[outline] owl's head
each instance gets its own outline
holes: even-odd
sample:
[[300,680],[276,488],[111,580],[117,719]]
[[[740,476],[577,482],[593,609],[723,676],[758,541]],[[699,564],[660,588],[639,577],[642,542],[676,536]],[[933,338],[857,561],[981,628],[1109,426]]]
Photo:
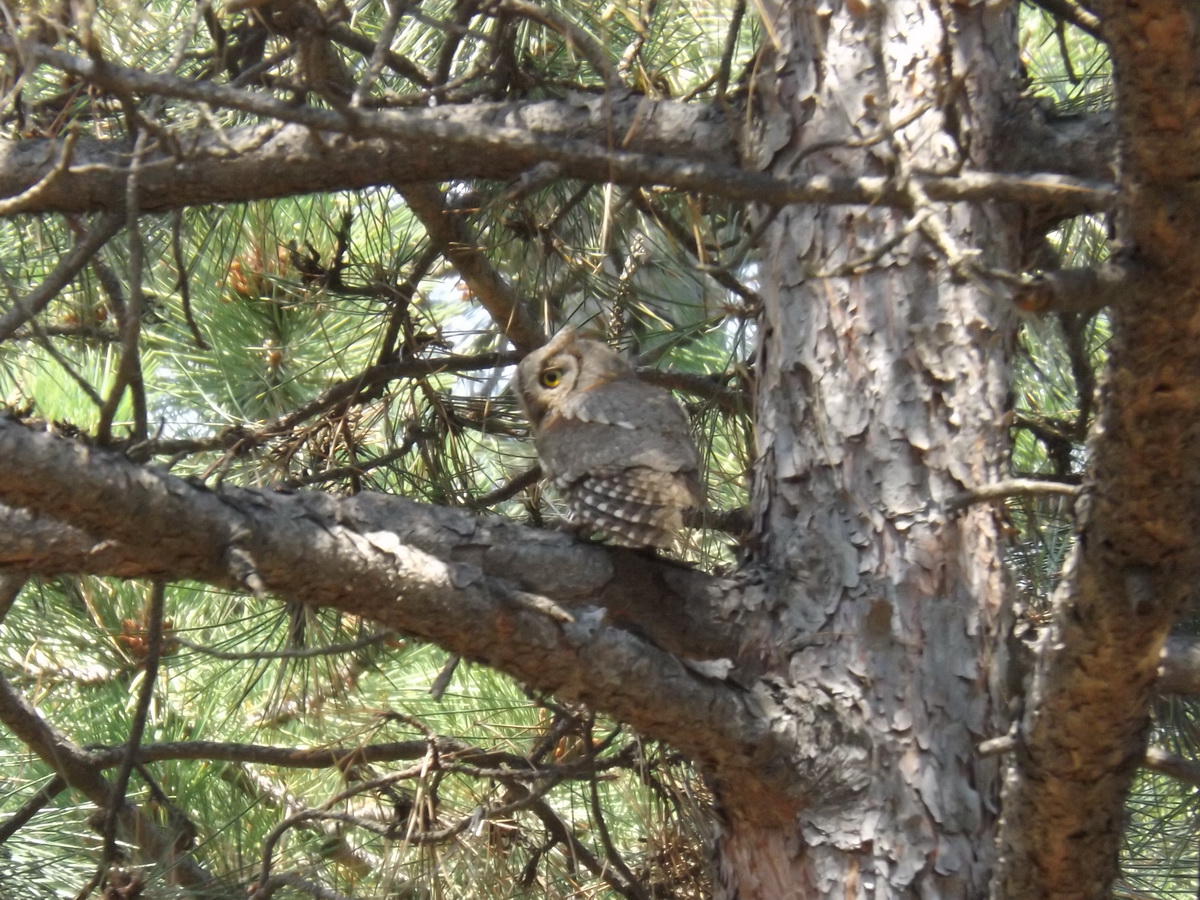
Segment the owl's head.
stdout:
[[518,365],[515,386],[524,411],[531,424],[536,428],[548,414],[582,392],[619,377],[633,376],[632,368],[617,354],[602,342],[578,338],[573,327],[569,326],[559,331],[547,344],[527,355]]

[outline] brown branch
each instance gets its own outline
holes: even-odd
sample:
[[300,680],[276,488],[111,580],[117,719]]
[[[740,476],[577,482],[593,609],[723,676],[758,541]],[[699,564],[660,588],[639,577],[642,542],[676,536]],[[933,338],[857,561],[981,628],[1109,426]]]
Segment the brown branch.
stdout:
[[[51,357],[76,384],[88,399],[99,409],[103,404],[103,400],[90,383],[59,350],[55,342],[49,340],[45,330],[34,320],[30,320],[29,329],[38,345]],[[13,338],[20,339],[21,332]]]
[[55,775],[14,813],[10,818],[0,825],[0,845],[4,844],[11,837],[59,794],[67,789],[67,783],[61,776]]
[[[432,742],[439,755],[446,760],[495,768],[507,767],[514,778],[533,770],[528,760],[518,755],[480,748],[453,738],[435,736],[416,740],[360,745],[336,745],[305,749],[225,742],[192,741],[145,744],[135,748],[134,760],[140,764],[179,760],[201,760],[304,769],[343,768],[350,764],[386,763],[420,759],[428,752]],[[106,768],[120,765],[125,747],[91,750],[88,757],[97,767]],[[543,769],[542,775],[554,773],[564,778],[577,776],[569,770]]]
[[395,360],[371,366],[358,375],[336,383],[314,398],[278,418],[253,429],[242,427],[228,429],[213,437],[197,439],[152,439],[131,447],[129,453],[140,460],[155,455],[174,455],[217,450],[234,450],[244,452],[273,437],[287,434],[307,420],[347,402],[367,400],[391,381],[401,378],[419,378],[444,373],[475,371],[513,364],[520,360],[517,354],[509,352],[465,356],[451,355],[426,359]]
[[19,331],[12,335],[10,340],[19,341],[39,340],[51,337],[61,337],[74,338],[87,342],[95,342],[100,344],[117,343],[120,338],[118,333],[111,329],[107,329],[97,325],[83,323],[67,325],[48,325]]
[[1148,747],[1146,753],[1143,766],[1151,771],[1164,775],[1195,787],[1200,787],[1200,762],[1184,758],[1158,747]]
[[120,339],[120,355],[111,387],[101,406],[96,432],[98,443],[105,444],[111,443],[113,421],[126,389],[130,392],[133,410],[132,436],[136,441],[145,439],[149,425],[141,358],[140,340],[145,301],[143,289],[144,244],[138,219],[140,177],[149,132],[143,130],[138,134],[131,159],[125,197],[126,230],[128,237],[128,301],[116,307]]
[[1032,0],[1033,4],[1083,31],[1098,41],[1104,42],[1100,18],[1070,0]]
[[[0,720],[17,739],[21,741],[73,789],[78,791],[100,809],[112,808],[117,801],[115,793],[91,754],[75,745],[43,719],[31,705],[15,691],[6,679],[0,676]],[[173,838],[156,825],[138,809],[121,800],[117,808],[119,831],[123,839],[141,847],[147,857],[171,866],[175,875],[185,887],[208,887],[214,885],[211,876],[189,857],[182,857],[175,851]]]
[[713,375],[703,375],[662,370],[651,367],[638,367],[637,372],[639,378],[653,384],[692,395],[711,402],[723,411],[732,415],[745,414],[749,408],[750,398],[746,392],[726,387],[729,376],[723,374]]
[[570,49],[579,53],[593,68],[607,87],[611,90],[620,90],[622,85],[605,49],[586,32],[550,10],[522,0],[500,0],[497,8],[538,23],[562,36]]
[[421,282],[432,270],[434,265],[442,256],[440,248],[429,245],[414,261],[405,281],[388,294],[387,298],[391,308],[377,357],[380,364],[385,364],[395,359],[397,341],[405,327],[411,321],[409,308]]
[[572,828],[568,827],[549,802],[539,797],[535,798],[527,786],[506,778],[503,782],[510,793],[517,799],[526,801],[528,810],[540,819],[553,840],[567,846],[571,859],[576,860],[594,876],[603,879],[613,889],[623,893],[621,884],[613,876],[609,867],[603,864],[577,836]]
[[[631,900],[650,900],[650,896],[641,882],[628,867],[614,843],[608,828],[600,796],[598,782],[593,779],[587,785],[591,808],[593,825],[599,835],[607,863],[621,875],[620,880],[610,880],[610,884],[623,896]],[[583,738],[591,746],[590,728]]]
[[[425,88],[431,87],[432,81],[431,75],[409,59],[389,49],[382,39],[375,41],[354,31],[346,24],[338,24],[329,30],[329,36],[334,42],[370,58],[373,69],[376,54],[379,54],[380,62],[402,76]],[[399,9],[401,4],[394,4]]]
[[182,244],[182,236],[183,218],[181,210],[175,210],[172,216],[171,235],[171,248],[173,258],[178,274],[176,286],[180,296],[182,310],[186,324],[193,337],[193,341],[198,349],[207,350],[209,346],[202,335],[192,309],[190,286]]
[[2,624],[13,604],[28,581],[27,577],[20,572],[0,574],[0,624]]
[[508,482],[489,492],[472,499],[471,504],[474,509],[485,509],[510,499],[526,489],[537,483],[542,476],[541,466],[535,463],[533,466],[513,478]]
[[718,531],[743,541],[752,529],[752,518],[748,509],[743,507],[724,510],[707,508],[686,510],[683,515],[685,527]]
[[1112,305],[1135,302],[1138,290],[1143,282],[1136,266],[1106,263],[1099,266],[1043,272],[1033,277],[1025,288],[1014,290],[1013,301],[1024,312],[1041,313],[1049,311],[1079,313],[1093,313]]
[[376,645],[394,637],[394,631],[384,631],[371,634],[358,640],[339,644],[274,651],[261,651],[243,652],[221,651],[174,636],[172,642],[201,654],[228,661],[276,659],[304,659],[332,655],[341,655]]
[[[390,184],[427,182],[476,177],[511,179],[545,161],[557,164],[565,177],[633,185],[662,185],[776,207],[795,203],[908,205],[907,193],[885,177],[785,179],[737,168],[733,138],[720,113],[708,107],[634,96],[589,98],[521,104],[482,104],[393,112],[298,106],[250,91],[95,62],[38,45],[27,48],[30,64],[41,63],[121,94],[159,95],[257,114],[302,128],[255,127],[215,134],[196,132],[178,138],[181,154],[153,153],[144,164],[141,203],[148,209]],[[1107,209],[1116,198],[1111,184],[1047,175],[965,173],[956,177],[922,177],[918,179],[931,201],[999,200],[1050,207],[1066,214]],[[112,144],[87,145],[80,139],[75,164],[51,185],[37,209],[85,210],[121,205],[128,157]],[[48,163],[44,143],[31,141],[0,148],[0,195],[16,193],[38,177]],[[612,132],[630,138],[622,151],[608,148]],[[16,53],[12,39],[0,34],[0,53]],[[333,148],[322,133],[347,135]]]
[[62,143],[57,160],[51,169],[29,188],[17,195],[0,202],[0,216],[6,216],[36,204],[40,197],[46,193],[56,179],[69,169],[74,149],[79,133],[77,128],[72,127],[68,131]]
[[947,511],[956,511],[976,503],[997,500],[1004,500],[1013,496],[1056,496],[1077,497],[1080,491],[1079,486],[1056,481],[1025,478],[1026,479],[1011,479],[982,486],[953,496],[945,503]]
[[459,273],[474,297],[487,311],[500,330],[523,356],[544,343],[545,337],[525,304],[493,265],[478,245],[466,222],[462,211],[447,208],[443,193],[434,185],[420,185],[397,186],[407,205],[422,223],[432,243],[438,247]]
[[163,617],[165,605],[165,582],[155,580],[150,589],[150,597],[146,612],[146,655],[141,684],[127,741],[111,792],[112,800],[107,809],[103,834],[104,841],[100,864],[102,873],[117,857],[117,841],[121,810],[125,805],[129,778],[134,768],[137,749],[144,733],[153,697],[163,644]]
[[251,896],[253,900],[267,900],[271,897],[280,889],[285,887],[311,895],[316,900],[351,900],[351,898],[321,884],[291,873],[283,873],[270,876],[256,886]]
[[1160,693],[1194,696],[1200,695],[1200,639],[1193,635],[1173,634],[1166,641],[1160,667],[1160,672],[1156,687]]

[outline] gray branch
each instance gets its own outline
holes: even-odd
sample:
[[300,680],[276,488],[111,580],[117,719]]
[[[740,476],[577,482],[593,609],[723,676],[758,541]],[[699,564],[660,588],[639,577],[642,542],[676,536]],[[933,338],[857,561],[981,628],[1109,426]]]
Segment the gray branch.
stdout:
[[[388,185],[470,178],[513,179],[541,163],[556,163],[563,177],[637,185],[661,185],[771,206],[806,203],[909,205],[910,194],[885,177],[784,179],[739,168],[732,126],[712,105],[656,100],[632,94],[527,103],[487,103],[401,111],[333,110],[294,105],[253,91],[137,70],[37,46],[25,48],[28,64],[41,63],[121,95],[161,96],[264,116],[275,122],[214,133],[198,130],[172,135],[178,146],[149,152],[139,167],[139,203],[146,210]],[[1058,210],[1063,216],[1109,208],[1115,195],[1112,184],[1057,175],[964,173],[956,177],[921,177],[922,190],[935,201],[1002,200]],[[122,208],[131,149],[124,143],[78,139],[70,166],[41,191],[27,211],[78,211]],[[55,140],[0,142],[0,197],[16,196],[44,178],[62,156]],[[13,41],[0,34],[0,53],[15,53]]]
[[[34,573],[67,572],[198,580],[212,585],[270,592],[290,601],[333,607],[369,618],[507,672],[524,682],[616,716],[649,736],[668,740],[726,785],[744,785],[748,816],[782,808],[767,798],[799,799],[832,764],[841,770],[867,759],[861,740],[819,733],[798,740],[783,717],[768,714],[774,703],[768,686],[748,677],[749,687],[704,676],[674,654],[707,659],[737,655],[735,623],[728,618],[738,586],[644,554],[576,543],[567,536],[375,493],[339,498],[317,493],[286,494],[235,489],[210,490],[133,463],[122,456],[0,420],[0,541],[0,567]],[[814,691],[803,702],[828,707],[834,702]]]

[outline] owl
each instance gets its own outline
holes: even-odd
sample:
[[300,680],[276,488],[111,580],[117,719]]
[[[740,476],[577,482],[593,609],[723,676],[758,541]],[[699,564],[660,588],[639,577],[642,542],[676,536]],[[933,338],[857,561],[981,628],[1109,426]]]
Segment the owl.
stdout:
[[598,530],[615,543],[632,547],[670,547],[682,526],[682,511],[702,504],[698,451],[691,437],[687,415],[670,392],[640,381],[631,366],[605,344],[578,338],[570,326],[559,332],[549,343],[525,357],[518,366],[515,384],[523,409],[532,426],[539,459],[545,473],[564,494],[573,522]]

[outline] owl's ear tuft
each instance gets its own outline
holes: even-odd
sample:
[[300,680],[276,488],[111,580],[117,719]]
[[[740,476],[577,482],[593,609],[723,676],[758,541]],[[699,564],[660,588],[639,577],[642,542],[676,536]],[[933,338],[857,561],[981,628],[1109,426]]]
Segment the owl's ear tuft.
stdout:
[[568,325],[559,330],[542,349],[546,355],[556,353],[576,341],[576,331],[574,326]]

